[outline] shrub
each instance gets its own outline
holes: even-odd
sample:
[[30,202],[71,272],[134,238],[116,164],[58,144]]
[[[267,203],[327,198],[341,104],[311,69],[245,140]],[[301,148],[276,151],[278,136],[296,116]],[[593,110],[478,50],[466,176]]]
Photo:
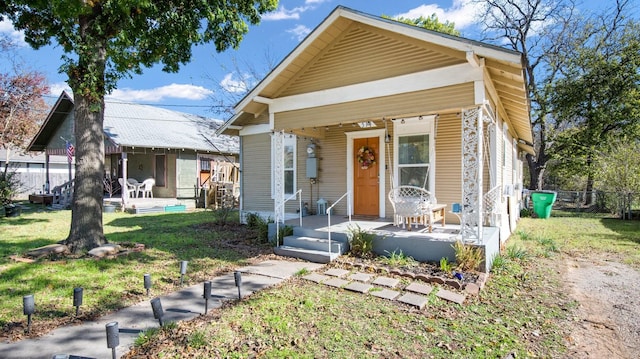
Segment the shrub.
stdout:
[[373,256],[373,242],[375,238],[375,234],[363,230],[360,226],[356,224],[355,226],[349,226],[347,229],[347,234],[350,246],[350,250],[351,254],[365,258],[369,258]]
[[440,270],[447,273],[451,273],[453,268],[452,269],[452,265],[445,256],[440,259],[439,266],[440,264]]
[[482,249],[466,244],[461,241],[457,241],[452,245],[453,249],[454,247],[457,266],[458,269],[463,271],[472,270],[477,270],[482,263],[484,259],[484,253]]
[[258,242],[262,243],[266,243],[269,241],[268,234],[268,223],[274,222],[270,218],[266,220],[256,213],[248,213],[246,216],[246,220],[248,227],[257,231],[257,238]]
[[13,201],[13,199],[16,195],[21,185],[20,181],[14,168],[9,168],[9,166],[5,165],[4,169],[0,170],[0,205],[5,206],[10,205]]

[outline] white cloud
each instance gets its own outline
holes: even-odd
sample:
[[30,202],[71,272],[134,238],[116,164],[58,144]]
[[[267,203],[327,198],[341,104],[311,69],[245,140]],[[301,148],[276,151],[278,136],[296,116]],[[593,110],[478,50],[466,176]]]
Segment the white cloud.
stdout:
[[51,84],[50,85],[50,90],[49,92],[51,96],[59,97],[58,96],[64,91],[71,95],[73,93],[71,89],[66,82],[59,82]]
[[285,7],[281,6],[276,11],[272,12],[262,15],[262,21],[269,21],[288,20],[293,19],[297,20],[300,18],[300,14],[303,12],[302,8],[295,8],[291,10],[286,9]]
[[244,93],[248,92],[249,88],[249,82],[248,84],[249,75],[243,75],[241,79],[234,78],[234,73],[228,73],[223,79],[220,83],[220,86],[226,91],[230,93]]
[[15,29],[11,21],[4,16],[0,16],[0,33],[6,34],[11,41],[15,44],[19,46],[28,46],[24,39],[24,33]]
[[305,0],[305,5],[303,6],[296,7],[292,9],[288,9],[283,6],[279,6],[277,10],[273,12],[262,15],[262,20],[268,21],[289,20],[300,20],[301,14],[307,11],[316,9],[318,5],[326,2],[330,2],[332,0]]
[[188,84],[176,84],[172,84],[151,89],[141,90],[136,90],[129,88],[123,88],[114,90],[107,98],[124,101],[145,102],[159,102],[169,98],[187,100],[202,100],[214,92],[201,86],[197,86]]
[[298,41],[302,41],[311,31],[311,29],[303,25],[297,25],[296,27],[286,30],[289,33],[293,34]]
[[479,3],[472,0],[454,0],[452,6],[448,8],[440,8],[437,4],[423,5],[416,8],[412,9],[405,13],[395,15],[394,17],[417,18],[421,16],[429,17],[434,13],[438,18],[440,22],[449,21],[455,23],[455,28],[460,30],[473,25],[476,20],[476,15],[482,5]]

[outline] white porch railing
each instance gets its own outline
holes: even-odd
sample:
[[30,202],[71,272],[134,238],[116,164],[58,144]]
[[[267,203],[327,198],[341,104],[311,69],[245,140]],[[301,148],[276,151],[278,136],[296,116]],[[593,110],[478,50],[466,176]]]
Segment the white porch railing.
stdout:
[[332,241],[331,220],[331,210],[343,199],[347,196],[347,211],[348,215],[349,223],[351,223],[352,210],[351,209],[351,193],[352,192],[348,191],[345,193],[326,210],[326,214],[328,218],[328,243],[329,261],[331,261],[332,247]]
[[63,208],[67,208],[71,203],[73,197],[74,185],[74,180],[65,183],[59,186],[54,187],[51,192],[53,193],[52,205],[56,205]]
[[[302,200],[301,195],[302,191],[300,188],[297,192],[288,197],[281,203],[276,207],[276,213],[290,200],[294,198],[298,197],[299,203],[298,214],[299,212],[299,226],[302,227]],[[276,219],[276,247],[280,246],[279,245],[279,235],[280,221]],[[283,220],[284,222],[284,217]]]

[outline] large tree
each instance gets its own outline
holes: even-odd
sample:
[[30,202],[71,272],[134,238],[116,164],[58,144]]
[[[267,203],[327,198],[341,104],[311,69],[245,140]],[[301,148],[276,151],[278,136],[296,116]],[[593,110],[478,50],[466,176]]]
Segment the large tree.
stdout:
[[640,24],[633,21],[625,21],[612,28],[607,22],[596,25],[602,26],[595,36],[589,36],[589,41],[581,42],[562,71],[562,76],[553,83],[550,103],[555,117],[566,123],[568,128],[556,137],[554,156],[560,164],[571,174],[580,173],[586,178],[584,191],[592,192],[597,165],[593,165],[597,154],[605,149],[608,143],[622,136],[635,137],[640,121]]
[[278,0],[234,0],[218,1],[210,0],[192,1],[170,0],[157,1],[141,0],[60,0],[54,1],[0,0],[0,13],[9,18],[17,29],[24,31],[26,42],[36,49],[55,42],[65,51],[61,68],[68,76],[68,83],[74,93],[74,106],[76,153],[76,172],[70,233],[65,242],[74,253],[106,243],[103,231],[102,212],[104,153],[103,127],[104,113],[104,96],[114,89],[119,79],[141,73],[143,68],[162,62],[164,71],[175,72],[192,57],[192,46],[213,42],[217,52],[237,46],[248,29],[248,23],[259,24],[261,14],[275,9]]
[[535,155],[527,155],[529,174],[529,189],[543,189],[548,163],[553,159],[554,147],[557,135],[569,127],[564,118],[555,116],[551,103],[551,97],[554,93],[552,83],[563,76],[562,72],[572,58],[575,52],[601,34],[604,29],[613,29],[619,27],[625,13],[631,6],[631,0],[617,0],[605,16],[601,16],[600,21],[605,26],[594,26],[595,17],[585,16],[585,12],[577,11],[575,0],[477,0],[484,6],[480,16],[480,23],[484,28],[485,40],[507,45],[511,48],[522,53],[529,96],[531,100]]

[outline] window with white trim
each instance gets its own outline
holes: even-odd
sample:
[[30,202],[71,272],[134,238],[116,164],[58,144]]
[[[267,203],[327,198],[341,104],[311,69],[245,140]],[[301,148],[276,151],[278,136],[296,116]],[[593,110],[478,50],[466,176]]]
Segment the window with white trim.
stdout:
[[[284,157],[284,164],[283,168],[284,172],[284,190],[285,196],[291,195],[296,192],[296,176],[297,158],[296,154],[297,138],[293,135],[285,135],[283,139]],[[273,197],[275,194],[275,174],[272,170],[271,177],[271,191]],[[271,154],[272,164],[275,163],[275,147],[272,139],[271,148]]]
[[399,185],[409,185],[426,188],[428,190],[433,191],[434,187],[431,179],[433,169],[431,168],[432,156],[434,148],[431,137],[433,132],[434,118],[431,116],[423,118],[414,118],[394,122],[396,171],[396,183]]

